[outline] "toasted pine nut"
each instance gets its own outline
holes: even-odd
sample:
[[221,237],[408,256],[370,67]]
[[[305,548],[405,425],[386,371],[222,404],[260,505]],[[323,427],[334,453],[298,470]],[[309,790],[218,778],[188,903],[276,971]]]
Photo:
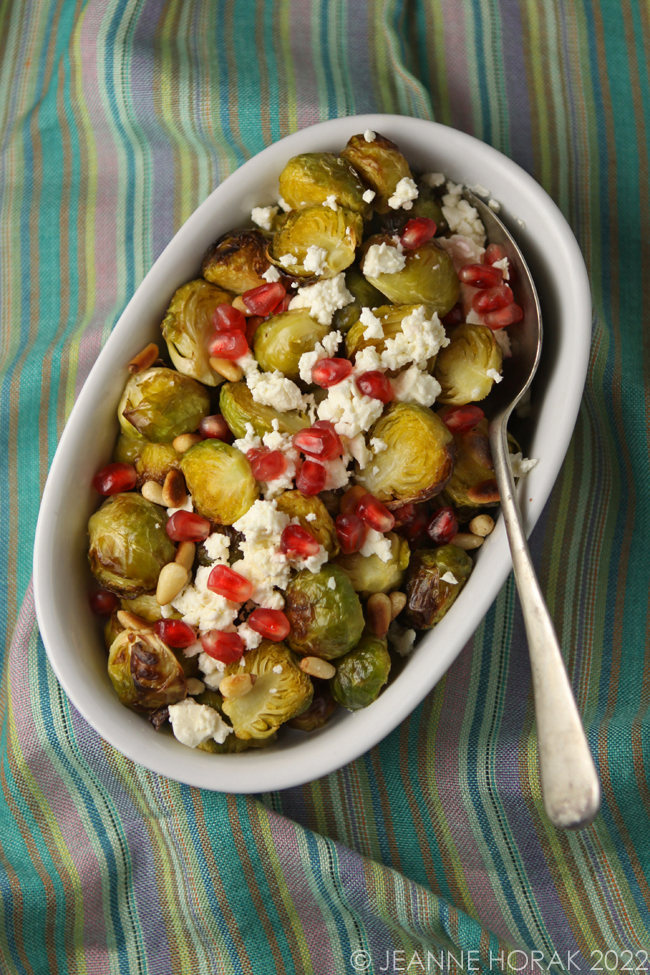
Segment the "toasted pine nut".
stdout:
[[472,519],[469,523],[469,528],[471,533],[477,536],[485,537],[491,533],[495,526],[494,520],[487,514],[481,514]]
[[195,696],[202,693],[205,689],[205,684],[200,680],[196,678],[188,678],[186,682],[187,684],[187,691],[189,696]]
[[300,662],[300,667],[304,672],[313,677],[324,679],[330,679],[335,675],[336,669],[332,664],[327,661],[317,657],[311,656],[305,656]]
[[182,507],[186,500],[187,496],[186,488],[183,475],[179,470],[171,469],[167,474],[162,489],[162,494],[164,506],[170,508],[177,508]]
[[128,369],[130,373],[138,373],[147,369],[158,359],[159,353],[159,347],[154,343],[150,343],[128,363]]
[[383,593],[375,593],[368,598],[367,607],[367,619],[368,627],[374,635],[383,638],[387,633],[391,620],[392,607],[389,597]]
[[340,514],[353,514],[356,510],[357,505],[363,496],[368,493],[366,489],[360,485],[354,485],[343,494],[340,500]]
[[169,604],[180,592],[188,581],[189,572],[181,563],[171,562],[163,566],[159,575],[156,593],[156,599],[159,605],[164,606]]
[[233,299],[232,303],[232,307],[238,310],[247,317],[253,314],[247,307],[243,301],[242,296],[238,296]]
[[172,441],[172,445],[178,453],[184,453],[197,443],[203,439],[199,434],[187,433],[178,436]]
[[243,370],[234,362],[225,358],[210,357],[209,362],[212,369],[229,381],[233,382],[237,382],[243,378]]
[[256,675],[252,674],[236,674],[224,678],[220,681],[219,690],[224,699],[234,700],[242,697],[251,691],[256,679]]
[[164,507],[165,503],[163,499],[163,493],[161,485],[158,482],[151,480],[144,482],[141,491],[142,495],[146,500]]
[[464,550],[471,550],[479,547],[484,543],[484,538],[474,534],[468,533],[457,533],[451,541],[452,544]]
[[175,561],[184,567],[189,573],[193,565],[195,554],[195,543],[190,541],[183,541],[179,543],[176,553]]
[[393,591],[389,597],[391,605],[391,621],[395,619],[406,605],[407,599],[406,594],[400,591]]
[[127,610],[119,610],[117,613],[118,622],[127,630],[132,630],[136,632],[149,631],[153,630],[153,624],[137,615]]

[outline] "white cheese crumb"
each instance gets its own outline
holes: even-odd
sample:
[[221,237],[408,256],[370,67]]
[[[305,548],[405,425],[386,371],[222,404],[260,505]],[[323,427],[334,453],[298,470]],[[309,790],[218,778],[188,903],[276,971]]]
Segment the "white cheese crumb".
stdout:
[[257,500],[252,506],[234,525],[235,530],[243,533],[245,537],[239,546],[244,557],[231,567],[253,583],[252,600],[265,608],[280,609],[284,604],[284,598],[275,588],[286,589],[290,578],[290,566],[286,556],[279,550],[282,532],[290,522],[289,516],[278,510],[276,500]]
[[414,402],[427,407],[431,407],[442,390],[438,381],[425,370],[420,369],[417,365],[413,364],[391,381],[394,399],[401,402]]
[[501,204],[495,199],[492,198],[488,200],[488,205],[495,213],[499,213],[501,208]]
[[336,590],[336,580],[334,576],[332,576],[328,579],[327,583],[327,587],[332,590]]
[[285,267],[290,267],[296,265],[298,261],[296,256],[291,254],[285,254],[278,258],[279,262]]
[[269,283],[273,283],[279,281],[281,277],[281,275],[277,268],[273,264],[260,276]]
[[497,261],[495,261],[492,266],[502,269],[503,278],[506,282],[510,279],[509,270],[509,262],[507,256]]
[[523,477],[538,464],[538,460],[533,458],[529,459],[523,458],[522,453],[517,453],[510,456],[511,469],[514,477]]
[[409,654],[413,648],[416,637],[416,631],[412,629],[406,629],[399,624],[395,619],[390,625],[387,636],[390,643],[401,656],[405,656]]
[[493,382],[499,383],[503,380],[503,376],[495,369],[491,368],[486,371],[487,376],[495,381]]
[[205,684],[197,678],[187,678],[187,689],[188,695],[192,696],[196,696],[202,693],[205,689]]
[[318,419],[331,421],[334,425],[337,433],[341,436],[345,436],[351,439],[361,432],[367,431],[383,411],[384,404],[379,400],[366,396],[359,391],[353,376],[350,376],[329,389],[327,398],[320,403],[317,409]]
[[237,627],[237,632],[243,641],[247,650],[255,649],[259,646],[262,640],[262,636],[251,628],[245,621]]
[[364,202],[371,203],[373,199],[374,199],[376,195],[375,191],[368,189],[363,193],[362,198]]
[[313,522],[313,521],[317,520],[317,516],[315,512],[310,512],[305,516],[305,520],[309,522]]
[[317,342],[313,350],[302,354],[299,361],[299,370],[300,378],[309,385],[312,381],[312,371],[317,362],[325,358],[333,357],[343,337],[339,331],[333,331],[324,336],[321,342]]
[[182,511],[193,512],[193,504],[191,496],[188,491],[186,499],[182,506],[175,508],[167,508],[167,514],[170,518],[174,513],[178,511]]
[[213,566],[198,566],[193,584],[189,584],[170,602],[174,609],[181,613],[183,621],[192,626],[198,627],[201,632],[211,629],[225,629],[232,624],[237,615],[239,607],[234,603],[208,589],[207,584]]
[[353,375],[359,376],[368,371],[385,371],[386,367],[383,363],[377,350],[372,344],[357,352],[353,368]]
[[390,274],[395,273],[403,269],[406,263],[400,243],[393,246],[383,242],[379,244],[374,244],[369,247],[364,259],[362,270],[367,277],[374,278],[382,274]]
[[446,178],[444,174],[439,172],[430,172],[422,175],[421,180],[433,188],[443,185]]
[[277,674],[281,674],[283,672],[283,668],[281,664],[276,664],[272,669],[273,672]]
[[254,401],[262,405],[268,405],[282,412],[301,409],[304,405],[304,398],[298,386],[282,374],[278,369],[271,373],[261,373],[255,381],[251,381],[251,377],[246,378]]
[[486,197],[490,195],[490,191],[481,184],[478,183],[471,187],[471,191],[476,195],[480,197]]
[[359,433],[355,436],[347,441],[347,448],[351,456],[358,464],[360,469],[363,470],[373,457],[373,453],[366,446],[365,439],[363,433]]
[[421,305],[414,312],[402,319],[401,330],[395,337],[385,340],[384,349],[381,354],[381,361],[387,369],[395,370],[414,361],[422,369],[426,368],[427,360],[433,356],[442,348],[448,345],[449,340],[436,312],[429,320],[425,306]]
[[269,693],[273,695],[277,694],[277,688],[270,688],[269,691]]
[[340,488],[346,487],[349,481],[351,474],[347,469],[347,465],[350,459],[350,454],[346,457],[323,461],[311,458],[317,463],[324,467],[326,472],[326,480],[323,490],[337,490]]
[[331,325],[332,319],[335,312],[353,302],[355,297],[347,290],[344,273],[341,273],[333,277],[316,283],[308,287],[300,288],[290,304],[290,309],[305,307],[309,309],[309,314],[323,325]]
[[319,549],[316,554],[305,558],[290,557],[291,566],[299,571],[305,569],[309,570],[313,573],[317,573],[321,568],[324,563],[328,561],[328,554],[323,545],[319,545]]
[[385,441],[380,438],[374,437],[370,439],[370,445],[375,455],[380,453],[387,449],[388,445]]
[[463,188],[462,184],[455,184],[447,182],[447,192],[443,197],[442,211],[451,231],[468,237],[475,241],[479,246],[483,247],[485,242],[485,229],[476,209],[466,200],[461,197]]
[[337,203],[336,196],[333,194],[328,196],[322,206],[326,206],[330,208],[334,211],[337,211],[339,208]]
[[303,266],[305,270],[320,276],[328,269],[327,260],[328,253],[325,248],[319,247],[316,245],[310,245],[307,249],[306,255],[303,261]]
[[284,212],[291,212],[292,208],[280,195],[278,199],[278,204]]
[[372,473],[374,477],[375,476],[379,473],[380,469],[379,467],[375,465],[372,469]]
[[368,557],[372,555],[377,555],[382,562],[386,563],[391,560],[392,552],[391,540],[383,534],[371,528],[368,528],[365,541],[360,551],[361,555]]
[[370,129],[366,129],[364,133],[364,138],[366,142],[371,142],[375,141],[376,137],[376,133]]
[[194,748],[211,738],[221,745],[234,730],[226,724],[216,710],[205,705],[198,704],[190,697],[176,704],[169,705],[169,719],[172,725],[174,735],[181,743]]
[[360,318],[361,323],[366,326],[363,335],[363,339],[373,339],[371,338],[384,339],[384,334],[382,324],[380,319],[373,313],[371,309],[367,307],[363,307],[361,311]]
[[228,536],[215,531],[203,542],[204,550],[208,558],[214,562],[226,563],[228,560],[230,541]]
[[278,206],[271,206],[267,207],[256,207],[251,210],[251,220],[258,226],[269,233],[272,229],[272,222],[278,211]]
[[397,184],[394,194],[388,200],[388,205],[393,209],[397,209],[402,208],[409,211],[413,205],[413,200],[417,199],[418,195],[418,190],[413,179],[409,177],[403,177]]
[[440,577],[442,581],[444,581],[450,584],[457,585],[458,581],[452,572],[449,571]]
[[475,240],[460,234],[455,234],[448,238],[441,237],[436,239],[439,246],[443,247],[452,259],[457,274],[461,268],[467,264],[481,263],[485,249],[483,246],[479,246]]

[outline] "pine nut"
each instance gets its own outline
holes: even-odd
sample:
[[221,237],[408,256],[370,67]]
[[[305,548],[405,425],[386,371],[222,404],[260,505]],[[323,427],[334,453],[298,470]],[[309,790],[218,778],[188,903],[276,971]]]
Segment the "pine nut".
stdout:
[[494,520],[487,514],[481,514],[472,519],[469,523],[469,528],[471,533],[477,536],[485,537],[492,533],[495,526]]
[[162,494],[164,506],[168,508],[177,508],[182,507],[186,500],[187,496],[186,488],[183,475],[179,470],[171,469],[167,474],[162,489]]
[[405,607],[407,600],[406,594],[399,591],[393,591],[389,597],[391,605],[391,621],[395,619],[403,609]]
[[484,540],[483,538],[477,535],[469,533],[457,533],[451,541],[451,543],[464,550],[470,550],[478,548],[483,544]]
[[175,562],[183,566],[189,573],[191,570],[194,562],[196,546],[194,542],[188,541],[183,541],[179,543],[176,553]]
[[237,382],[241,380],[243,376],[243,370],[232,361],[224,358],[210,357],[209,362],[212,369],[227,380],[233,382]]
[[205,684],[200,680],[196,678],[188,678],[186,682],[187,684],[187,691],[189,696],[195,696],[202,693],[205,689]]
[[336,672],[336,668],[329,662],[320,658],[312,656],[306,656],[300,662],[300,667],[304,672],[313,677],[327,680],[333,677]]
[[156,593],[156,599],[159,605],[164,606],[169,604],[180,592],[187,583],[189,575],[188,570],[182,565],[176,562],[172,562],[163,566],[159,575]]
[[153,503],[161,506],[165,506],[163,498],[162,487],[157,481],[149,480],[144,483],[141,490],[142,496],[147,500]]
[[241,296],[236,296],[231,303],[233,308],[235,308],[241,312],[248,317],[253,314],[247,307],[244,302]]
[[133,374],[149,369],[158,358],[159,354],[159,347],[154,343],[150,343],[128,363],[128,370]]
[[250,692],[256,680],[256,675],[250,674],[236,674],[224,678],[220,681],[219,690],[224,699],[234,700],[242,697]]
[[375,593],[368,599],[367,606],[367,619],[368,627],[374,635],[383,638],[388,631],[391,620],[392,607],[390,598],[383,593]]
[[197,443],[203,439],[200,435],[196,434],[187,433],[178,436],[172,441],[172,445],[177,452],[178,453],[184,453]]
[[119,610],[117,613],[117,620],[125,629],[137,632],[150,631],[153,629],[153,624],[137,615],[127,610]]

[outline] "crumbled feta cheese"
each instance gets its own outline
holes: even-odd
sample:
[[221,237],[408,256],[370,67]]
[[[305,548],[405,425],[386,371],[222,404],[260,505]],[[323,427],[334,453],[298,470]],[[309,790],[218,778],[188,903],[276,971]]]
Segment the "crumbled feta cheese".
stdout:
[[317,516],[315,512],[310,512],[306,515],[305,516],[305,520],[309,522],[313,522],[313,521],[317,520]]
[[283,668],[281,664],[277,664],[272,668],[272,672],[277,674],[281,674],[283,672]]
[[495,199],[492,198],[488,200],[488,205],[495,213],[499,213],[501,208],[501,204]]
[[477,183],[469,189],[476,195],[480,197],[486,197],[490,195],[490,191],[481,184]]
[[441,581],[445,581],[449,584],[457,585],[458,581],[452,572],[449,571],[440,577]]
[[278,369],[271,373],[252,373],[247,376],[247,382],[254,401],[262,405],[268,405],[282,412],[304,408],[304,398],[298,386],[282,374]]
[[380,469],[379,467],[375,465],[372,469],[372,473],[374,477],[375,476],[379,473]]
[[280,195],[278,199],[278,204],[284,212],[290,212],[292,208]]
[[335,354],[343,338],[340,331],[332,331],[323,338],[321,343],[328,357],[333,357]]
[[211,738],[222,744],[233,729],[226,724],[216,710],[206,705],[200,705],[191,698],[187,698],[177,704],[169,705],[169,719],[172,725],[174,735],[181,743],[194,748]]
[[342,334],[338,331],[332,331],[325,336],[321,342],[317,342],[313,351],[302,354],[299,361],[299,370],[300,378],[306,383],[310,384],[312,381],[312,369],[320,359],[332,357],[336,351],[342,339]]
[[380,359],[386,368],[395,370],[414,361],[422,369],[426,368],[427,360],[436,354],[442,348],[448,345],[450,341],[435,311],[431,319],[427,318],[426,308],[422,305],[409,315],[402,319],[400,332],[393,338],[386,339]]
[[367,277],[374,278],[382,274],[391,274],[402,270],[406,263],[402,248],[398,242],[395,246],[388,244],[384,241],[380,244],[373,244],[369,247],[364,259],[362,270]]
[[440,186],[444,184],[446,178],[444,174],[439,172],[430,172],[422,175],[421,180],[432,188]]
[[394,399],[401,402],[414,402],[427,407],[432,405],[441,391],[441,387],[438,381],[425,370],[420,369],[417,365],[413,364],[391,381]]
[[225,629],[232,624],[238,613],[239,609],[238,605],[215,593],[208,589],[207,584],[209,576],[212,570],[212,566],[199,566],[196,572],[194,583],[186,585],[182,591],[170,602],[173,608],[182,614],[182,620],[192,626],[198,627],[201,632],[211,629]]
[[279,271],[274,265],[270,265],[268,269],[260,276],[269,283],[273,283],[279,281],[281,277],[281,275]]
[[512,472],[514,477],[523,477],[538,464],[538,460],[533,458],[531,459],[523,458],[522,453],[517,453],[510,456],[510,461]]
[[327,587],[332,590],[336,590],[336,580],[334,576],[330,576],[327,582]]
[[290,578],[290,566],[286,556],[279,550],[282,532],[290,522],[289,516],[278,510],[276,500],[258,500],[234,525],[235,530],[244,533],[244,541],[239,544],[244,557],[231,567],[253,583],[252,600],[265,608],[280,609],[284,604],[283,596],[274,589],[286,589]]
[[461,197],[463,186],[447,182],[447,192],[443,197],[442,211],[451,231],[469,237],[482,247],[485,242],[485,229],[476,209],[466,200]]
[[278,258],[279,262],[285,267],[290,267],[296,265],[298,261],[296,256],[292,254],[285,254]]
[[274,418],[273,423],[274,428],[272,432],[264,434],[262,441],[263,445],[271,451],[279,451],[284,454],[287,464],[286,468],[283,474],[267,482],[262,482],[264,496],[266,500],[270,500],[293,487],[293,481],[296,475],[300,458],[299,451],[294,447],[292,435],[279,432],[279,422]]
[[413,179],[409,177],[403,177],[397,184],[394,194],[388,200],[388,205],[393,209],[397,209],[402,208],[409,211],[413,207],[413,202],[418,196],[418,190]]
[[311,244],[307,249],[306,255],[303,261],[303,266],[305,270],[317,275],[321,275],[328,269],[327,260],[328,255],[326,249]]
[[319,545],[319,549],[316,554],[305,558],[290,558],[291,566],[299,571],[305,569],[309,570],[313,573],[317,573],[321,569],[322,565],[328,561],[328,553],[322,545]]
[[278,211],[278,206],[271,206],[267,207],[256,207],[251,210],[251,220],[265,231],[270,232],[272,229],[272,222]]
[[330,208],[334,211],[337,211],[339,208],[337,203],[336,196],[333,194],[328,196],[322,206],[326,206]]
[[297,293],[290,303],[290,310],[302,307],[308,308],[310,315],[323,325],[331,325],[332,319],[335,312],[353,302],[354,298],[345,286],[345,274],[341,273],[333,277],[316,283],[308,287],[299,288]]
[[248,625],[248,623],[244,622],[237,627],[237,632],[238,634],[244,642],[247,651],[258,647],[262,640],[262,636]]
[[317,412],[319,419],[331,421],[334,425],[336,432],[341,436],[346,436],[351,439],[361,432],[366,432],[375,421],[382,413],[384,404],[379,400],[366,396],[359,391],[353,376],[350,376],[328,390],[328,396],[318,405]]
[[360,318],[361,323],[366,326],[363,333],[363,338],[368,340],[373,338],[384,339],[383,327],[380,319],[373,313],[371,309],[367,307],[363,307],[361,311]]
[[377,555],[382,562],[386,563],[391,560],[392,550],[391,541],[383,534],[371,528],[368,528],[364,543],[360,551],[361,555],[368,557],[372,555]]
[[495,381],[493,382],[499,383],[503,380],[503,376],[495,369],[491,368],[486,371],[487,376]]
[[387,449],[388,446],[386,442],[380,438],[374,437],[370,439],[370,445],[375,455],[380,453]]
[[214,562],[227,563],[229,552],[230,540],[228,536],[214,531],[203,543],[204,551],[208,558]]
[[187,678],[187,689],[188,695],[192,696],[196,696],[204,692],[205,688],[205,684],[197,678]]
[[[227,665],[221,661],[216,659],[204,652],[201,652],[198,659],[198,666],[205,676],[212,676],[216,674],[224,674]],[[229,627],[229,631],[233,631],[233,626]]]
[[347,448],[351,456],[358,464],[360,469],[363,470],[373,457],[372,451],[367,448],[363,433],[359,433],[347,442]]
[[503,280],[507,281],[510,279],[509,270],[509,262],[507,257],[506,257],[494,262],[492,266],[502,269]]
[[485,252],[484,246],[479,246],[475,240],[461,234],[455,234],[448,238],[441,237],[436,239],[437,244],[445,249],[453,261],[455,269],[457,273],[467,264],[482,263],[482,256]]
[[353,375],[359,376],[368,371],[385,371],[386,367],[383,363],[377,350],[373,345],[370,345],[356,353],[353,369]]
[[244,438],[240,438],[233,441],[233,446],[237,449],[246,454],[252,449],[259,449],[262,445],[261,438],[255,434],[253,426],[249,421],[245,425],[246,434]]
[[182,506],[175,508],[167,508],[167,514],[170,518],[174,513],[178,511],[182,511],[193,512],[193,504],[191,496],[188,491],[185,501]]
[[368,189],[363,193],[362,198],[364,202],[371,203],[376,195],[375,191]]
[[163,619],[171,618],[174,614],[174,610],[171,603],[160,607],[161,615]]
[[341,458],[337,458],[330,460],[319,460],[316,458],[309,458],[324,467],[326,472],[326,480],[323,490],[336,490],[340,488],[346,487],[349,481],[351,474],[346,468],[350,458],[350,454]]
[[375,141],[376,137],[376,133],[370,129],[366,129],[364,133],[364,138],[366,142],[371,142]]
[[412,629],[406,629],[399,624],[395,619],[390,625],[387,636],[390,643],[401,656],[405,656],[409,654],[413,648],[416,637],[416,631]]

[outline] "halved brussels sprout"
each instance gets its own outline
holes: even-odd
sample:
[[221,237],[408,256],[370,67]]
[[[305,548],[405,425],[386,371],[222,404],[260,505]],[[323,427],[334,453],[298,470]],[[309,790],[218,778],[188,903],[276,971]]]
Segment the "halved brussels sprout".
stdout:
[[385,303],[384,295],[375,288],[363,275],[355,263],[345,271],[345,280],[347,289],[354,297],[354,302],[335,312],[332,323],[332,328],[340,331],[344,334],[359,320],[362,308],[367,307],[373,309]]
[[[432,549],[422,549],[413,553],[407,574],[405,588],[407,603],[399,620],[409,626],[418,629],[430,629],[441,620],[454,602],[473,569],[473,562],[466,552],[456,546],[451,544]],[[447,573],[451,573],[457,583],[442,580]]]
[[312,699],[313,689],[309,676],[300,669],[297,658],[285,644],[263,640],[257,648],[247,651],[240,661],[228,666],[225,671],[225,677],[235,674],[251,674],[257,677],[251,690],[243,697],[223,701],[223,710],[230,720],[237,737],[244,740],[269,738],[280,725],[308,709]]
[[[402,321],[423,306],[419,305],[389,305],[383,304],[373,310],[373,314],[381,320],[384,338],[363,338],[367,326],[360,321],[353,325],[348,332],[345,340],[347,356],[354,361],[356,354],[366,347],[373,346],[380,353],[385,350],[385,340],[394,339],[396,335],[402,332]],[[432,372],[437,358],[434,356],[427,361],[428,372]],[[427,307],[426,312],[429,319],[433,313],[433,309]]]
[[391,667],[391,660],[387,645],[387,641],[367,634],[361,640],[357,646],[337,662],[337,672],[330,682],[333,697],[342,706],[350,710],[362,709],[375,701],[387,681]]
[[[462,519],[465,509],[472,511],[478,507],[493,506],[499,503],[500,499],[498,488],[494,475],[494,470],[488,435],[488,420],[483,418],[476,427],[464,433],[454,435],[456,453],[453,473],[440,496],[440,500],[455,507]],[[446,410],[442,409],[439,415],[443,416]]]
[[373,209],[380,213],[389,212],[388,200],[394,193],[400,180],[411,175],[409,164],[395,143],[376,132],[375,139],[371,142],[367,142],[363,135],[355,135],[351,137],[341,155],[361,177],[366,185],[372,189],[376,195],[372,202]]
[[243,438],[246,434],[246,423],[252,424],[255,434],[260,437],[273,431],[273,420],[278,420],[278,430],[283,433],[294,434],[300,430],[311,425],[306,413],[298,411],[281,412],[271,407],[254,402],[250,389],[244,380],[236,383],[225,383],[221,388],[219,405],[222,414],[236,438]]
[[112,459],[113,462],[124,463],[135,465],[137,459],[147,441],[143,438],[137,435],[137,432],[133,429],[134,436],[127,436],[124,432],[120,432],[113,452]]
[[438,355],[434,374],[441,386],[441,392],[438,397],[439,402],[452,405],[463,405],[484,399],[490,393],[495,379],[488,374],[488,370],[500,373],[502,364],[502,353],[493,331],[485,326],[473,324],[461,324],[452,331],[449,345],[441,350]]
[[122,704],[136,711],[152,711],[163,706],[179,702],[187,696],[186,678],[178,661],[170,649],[151,631],[136,632],[132,630],[124,630],[117,636],[110,649],[108,664],[108,675]]
[[299,361],[302,354],[313,351],[315,347],[330,331],[330,326],[320,324],[311,317],[307,309],[299,308],[273,316],[260,324],[255,333],[253,348],[254,355],[263,371],[279,370],[289,379],[295,382],[300,380]]
[[409,563],[410,553],[408,542],[397,534],[390,532],[385,536],[391,541],[391,557],[388,562],[383,562],[376,553],[366,557],[359,552],[338,555],[335,562],[347,575],[357,593],[364,599],[375,593],[388,593],[400,587]]
[[[361,242],[363,231],[363,221],[360,215],[342,207],[333,212],[329,207],[317,206],[291,212],[283,226],[274,236],[268,248],[269,257],[276,266],[287,269],[293,276],[310,277],[318,272],[321,279],[333,277],[351,265],[355,258],[355,251]],[[298,262],[287,267],[280,259],[286,255],[292,255]],[[322,263],[316,258],[321,250]]]
[[[339,552],[339,545],[335,525],[322,500],[317,495],[307,496],[296,490],[285,492],[276,498],[277,508],[292,518],[298,518],[302,527],[309,531],[326,550],[330,558],[334,558]],[[315,517],[307,519],[310,515]]]
[[102,586],[124,598],[134,598],[155,589],[161,568],[175,558],[175,547],[166,533],[167,514],[164,509],[148,501],[139,494],[130,492],[110,496],[90,518],[88,528],[90,538],[89,557],[91,570]]
[[231,525],[247,512],[259,495],[258,487],[245,454],[215,437],[197,443],[182,456],[181,468],[187,487],[191,494],[196,511],[216,524]]
[[270,267],[266,251],[268,239],[260,230],[234,230],[223,235],[209,247],[203,259],[201,271],[204,278],[209,282],[236,294],[240,294],[267,283],[261,275]]
[[169,368],[151,368],[135,375],[128,380],[118,407],[118,419],[123,432],[129,437],[135,438],[142,437],[150,442],[161,443],[171,442],[178,435],[196,431],[201,421],[209,413],[210,399],[207,391],[200,383]]
[[[220,744],[211,738],[204,742],[197,745],[197,749],[214,754],[237,754],[254,748],[264,748],[276,742],[278,736],[274,733],[263,740],[253,738],[245,740],[239,738],[234,734],[228,734],[224,742]],[[195,697],[197,703],[212,707],[224,718],[222,695],[217,691],[207,689]]]
[[175,292],[161,326],[163,336],[166,341],[171,360],[178,371],[209,386],[216,386],[224,379],[214,372],[209,365],[210,352],[208,346],[210,339],[214,332],[213,313],[218,306],[231,301],[230,296],[204,279],[200,278],[189,282]]
[[329,721],[332,715],[337,708],[337,703],[333,698],[327,682],[312,678],[314,693],[312,701],[308,709],[288,722],[289,727],[309,733],[325,726]]
[[[364,619],[360,601],[347,576],[338,566],[327,563],[316,574],[307,569],[298,573],[290,582],[286,592],[285,613],[292,627],[287,641],[291,649],[302,655],[333,659],[342,655],[356,645],[364,628]],[[333,577],[335,586],[332,590],[327,584]]]
[[402,269],[393,273],[381,273],[373,277],[365,272],[365,255],[370,246],[384,243],[388,246],[396,247],[394,239],[387,235],[377,235],[368,239],[364,246],[364,258],[360,266],[369,281],[393,303],[426,303],[441,317],[445,316],[458,301],[460,290],[460,283],[450,255],[432,239],[420,247],[404,251],[405,265]]
[[389,447],[375,456],[373,465],[368,465],[363,471],[356,465],[356,481],[390,508],[396,508],[408,502],[422,502],[434,496],[444,488],[452,473],[454,458],[453,436],[440,418],[429,409],[414,403],[392,403],[371,429],[368,437],[382,439]]
[[167,473],[171,470],[180,470],[180,461],[182,455],[177,452],[171,443],[152,443],[145,441],[139,454],[136,458],[134,464],[138,477],[138,486],[151,479],[163,485]]
[[366,188],[346,161],[327,151],[301,154],[289,160],[279,177],[279,194],[294,211],[309,206],[326,204],[327,199],[333,195],[337,204],[368,218],[371,211],[369,206],[362,198]]

